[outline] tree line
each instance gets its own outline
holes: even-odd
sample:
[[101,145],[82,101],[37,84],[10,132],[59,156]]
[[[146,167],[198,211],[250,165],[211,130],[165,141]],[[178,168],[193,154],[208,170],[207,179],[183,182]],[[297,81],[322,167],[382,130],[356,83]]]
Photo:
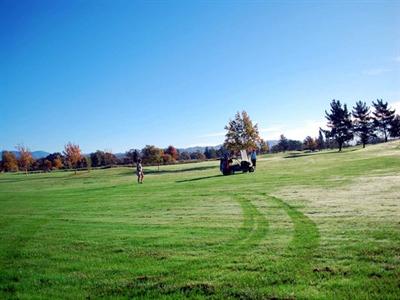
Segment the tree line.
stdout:
[[[395,109],[390,109],[389,104],[381,99],[372,102],[372,109],[364,102],[360,101],[356,102],[355,106],[349,111],[346,104],[342,104],[339,100],[332,100],[329,111],[325,111],[325,117],[327,120],[327,129],[320,128],[318,137],[307,136],[303,141],[287,139],[282,133],[277,144],[271,147],[270,152],[275,153],[289,151],[298,151],[307,150],[312,151],[337,148],[340,152],[344,146],[348,146],[352,140],[355,143],[360,144],[365,148],[366,144],[374,144],[382,142],[387,142],[389,137],[394,138],[400,137],[400,116],[396,113]],[[257,147],[264,142],[259,136],[257,124],[253,125],[246,111],[241,113],[238,112],[225,128],[227,132],[224,145],[234,153],[241,149],[249,149]]]
[[307,150],[311,151],[338,148],[340,152],[351,141],[355,140],[364,146],[369,143],[387,142],[389,137],[394,138],[400,137],[400,116],[381,99],[372,102],[372,109],[364,102],[358,100],[350,113],[346,104],[342,104],[339,100],[332,100],[329,111],[325,111],[325,116],[327,120],[327,129],[320,128],[318,137],[314,138],[308,136],[302,141],[288,139],[282,134],[277,144],[270,148],[267,142],[261,138],[259,134],[258,125],[253,123],[246,111],[237,112],[235,116],[225,127],[226,132],[224,144],[218,149],[207,147],[204,152],[192,152],[180,151],[172,145],[164,149],[151,145],[146,145],[142,150],[134,149],[127,151],[123,157],[118,157],[109,151],[97,151],[84,156],[78,145],[70,143],[64,146],[64,151],[53,153],[43,158],[35,160],[27,147],[23,145],[17,145],[18,157],[11,151],[3,151],[0,166],[0,171],[8,172],[19,171],[50,171],[60,169],[90,169],[94,167],[108,167],[116,165],[133,165],[140,157],[144,165],[159,165],[194,160],[198,161],[222,157],[227,152],[234,154],[243,149],[248,150],[256,150],[259,154],[292,151]]
[[[218,149],[211,147],[206,147],[204,151],[191,152],[181,151],[171,145],[164,149],[151,145],[147,145],[142,149],[132,149],[128,151],[122,156],[117,156],[109,151],[104,151],[98,150],[89,154],[83,154],[79,146],[69,142],[64,148],[63,152],[55,152],[43,158],[37,159],[32,158],[32,154],[26,146],[19,144],[16,148],[18,155],[10,151],[3,151],[0,164],[0,171],[7,172],[11,172],[22,171],[26,173],[34,171],[38,171],[49,172],[55,170],[73,170],[82,169],[89,170],[93,168],[109,167],[121,165],[132,165],[136,163],[140,157],[144,165],[164,165],[190,161],[201,161],[209,159],[216,159],[223,156],[227,150],[223,145]],[[260,151],[269,152],[264,146]]]
[[320,128],[318,137],[314,138],[307,136],[303,142],[294,140],[289,140],[283,135],[281,135],[279,142],[271,148],[271,152],[278,152],[307,150],[311,151],[336,148],[340,151],[352,141],[363,146],[364,149],[367,144],[374,144],[382,142],[387,142],[389,137],[394,138],[400,137],[400,116],[396,113],[395,109],[390,109],[388,102],[384,102],[381,98],[372,102],[372,111],[366,102],[360,101],[356,102],[351,111],[349,111],[346,104],[342,104],[339,100],[332,100],[329,111],[325,111],[325,117],[327,120],[327,129]]
[[339,151],[349,142],[356,138],[361,145],[365,148],[367,143],[387,142],[389,137],[396,138],[400,137],[400,116],[396,114],[395,109],[390,109],[388,102],[385,102],[381,99],[372,102],[373,111],[364,101],[357,101],[351,112],[348,109],[346,104],[342,104],[339,100],[332,100],[330,107],[330,111],[325,111],[328,130],[321,130],[325,135],[327,141],[332,144],[336,144]]

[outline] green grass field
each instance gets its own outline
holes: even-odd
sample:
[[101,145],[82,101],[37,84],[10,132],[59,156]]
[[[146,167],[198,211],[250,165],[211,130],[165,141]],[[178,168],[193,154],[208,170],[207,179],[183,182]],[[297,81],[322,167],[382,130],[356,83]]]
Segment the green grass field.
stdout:
[[146,168],[145,184],[138,185],[132,169],[120,168],[77,173],[61,172],[46,174],[0,174],[0,299],[63,298],[153,298],[276,299],[374,298],[387,299],[400,298],[400,141],[365,148],[350,148],[341,153],[333,151],[298,155],[284,154],[267,156],[259,160],[256,173],[221,177],[217,162],[209,162],[161,167],[159,174],[155,168]]

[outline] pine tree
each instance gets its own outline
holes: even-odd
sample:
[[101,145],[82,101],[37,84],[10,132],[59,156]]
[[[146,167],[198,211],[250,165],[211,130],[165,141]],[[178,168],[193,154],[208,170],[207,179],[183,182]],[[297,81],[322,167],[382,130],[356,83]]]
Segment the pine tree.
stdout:
[[353,107],[353,111],[352,114],[354,118],[354,132],[359,136],[364,148],[365,148],[365,146],[373,135],[374,129],[371,120],[369,107],[367,106],[365,102],[359,101],[355,103],[357,105]]
[[211,157],[210,151],[208,147],[206,147],[204,153],[205,157],[208,159],[212,158]]
[[390,128],[391,128],[391,124],[395,116],[395,110],[390,110],[388,107],[388,103],[383,103],[383,99],[377,99],[377,102],[372,102],[372,104],[375,110],[373,113],[374,117],[373,119],[376,130],[381,132],[384,136],[385,142],[387,142]]
[[127,162],[130,164],[135,164],[140,156],[139,153],[140,152],[136,149],[130,149],[130,150],[126,152],[125,156],[127,157]]
[[325,111],[328,122],[327,126],[330,128],[329,136],[334,139],[335,139],[338,144],[339,148],[339,152],[341,151],[343,146],[345,142],[349,141],[353,138],[352,127],[351,115],[348,111],[345,103],[342,108],[342,105],[339,100],[332,100],[331,105],[330,113]]
[[390,126],[389,132],[391,137],[400,137],[400,115],[396,115],[396,116],[391,123],[391,128]]
[[319,135],[317,139],[316,140],[318,150],[320,150],[320,151],[324,149],[325,149],[325,142],[322,129],[320,127],[319,134]]
[[282,134],[280,135],[280,139],[277,145],[278,146],[278,150],[281,151],[285,152],[285,151],[289,150],[289,142],[287,138]]

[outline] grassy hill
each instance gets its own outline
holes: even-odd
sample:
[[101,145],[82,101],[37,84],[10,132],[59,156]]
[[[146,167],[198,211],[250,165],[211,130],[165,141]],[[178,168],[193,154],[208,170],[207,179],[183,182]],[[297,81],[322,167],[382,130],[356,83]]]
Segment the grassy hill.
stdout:
[[351,148],[339,153],[333,151],[296,155],[289,154],[268,155],[260,159],[255,173],[221,177],[217,162],[213,162],[161,167],[160,173],[154,168],[146,169],[145,184],[137,185],[132,169],[120,168],[77,173],[61,172],[50,174],[0,174],[0,298],[148,298],[174,299],[179,297],[225,299],[362,298],[398,299],[400,292],[400,141],[365,148]]

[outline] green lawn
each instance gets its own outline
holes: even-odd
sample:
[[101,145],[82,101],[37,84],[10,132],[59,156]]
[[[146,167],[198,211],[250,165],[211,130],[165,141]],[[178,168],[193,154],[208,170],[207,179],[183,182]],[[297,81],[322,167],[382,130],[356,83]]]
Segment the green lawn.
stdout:
[[49,174],[0,174],[0,299],[63,298],[77,299],[86,298],[188,298],[243,299],[365,298],[400,299],[400,141],[365,148],[350,148],[341,153],[326,151],[320,153],[295,155],[289,154],[269,155],[259,160],[256,173],[220,176],[217,162],[211,162],[161,167],[159,174],[155,168],[146,168],[145,184],[137,185],[133,169],[119,168],[78,173],[60,172]]

